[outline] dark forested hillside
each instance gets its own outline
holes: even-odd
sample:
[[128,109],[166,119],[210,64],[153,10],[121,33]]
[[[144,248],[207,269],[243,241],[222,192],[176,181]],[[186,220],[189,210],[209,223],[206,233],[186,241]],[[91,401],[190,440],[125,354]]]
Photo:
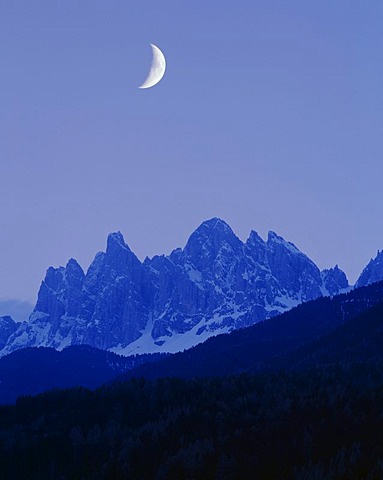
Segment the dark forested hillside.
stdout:
[[[155,363],[143,365],[127,373],[124,377],[129,378],[133,377],[158,378],[165,376],[178,376],[186,378],[221,375],[236,374],[248,371],[268,369],[274,358],[288,358],[286,355],[327,335],[357,316],[383,301],[383,282],[379,282],[332,298],[326,297],[305,303],[281,315],[242,330],[235,331],[228,335],[221,335],[211,339],[185,352],[176,354]],[[364,322],[363,318],[351,324],[351,331],[355,327],[355,340],[361,339],[359,333],[365,329],[365,334],[372,334],[369,329],[373,327],[374,323],[367,323],[363,328]],[[275,361],[275,367],[279,365],[283,368],[289,368],[289,364],[285,361],[281,362]],[[381,321],[383,327],[383,317]]]
[[15,406],[0,407],[0,459],[2,479],[95,479],[141,479],[204,479],[296,479],[375,479],[383,477],[383,364],[375,362],[368,365],[360,364],[309,371],[304,373],[285,373],[251,376],[247,375],[196,380],[162,379],[154,381],[136,379],[102,388],[94,392],[79,388],[63,391],[56,390],[33,397],[20,398]]
[[259,371],[296,370],[300,371],[316,367],[322,367],[328,365],[348,365],[356,362],[363,363],[379,361],[383,358],[383,301],[363,312],[315,341],[305,344],[299,348],[275,356],[269,360],[254,365],[249,371],[255,372]]
[[[383,477],[383,284],[375,284],[332,299],[324,298],[301,306],[286,314],[253,327],[211,340],[189,352],[160,360],[150,368],[144,365],[135,370],[156,377],[165,372],[174,377],[177,373],[189,378],[132,379],[103,386],[95,391],[79,388],[49,391],[34,397],[20,397],[14,406],[0,406],[0,462],[2,479],[90,479],[95,480],[144,479],[216,479],[239,480],[256,478],[263,480],[360,479],[373,480]],[[50,352],[53,367],[55,353]]]
[[75,386],[84,386],[90,388],[95,388],[106,382],[110,381],[122,372],[135,367],[147,361],[152,361],[166,356],[165,354],[145,355],[138,355],[127,358],[108,352],[84,345],[69,347],[60,352],[50,348],[41,347],[37,348],[27,348],[16,351],[0,359],[0,404],[14,402],[18,396],[39,393],[57,387],[65,388]]

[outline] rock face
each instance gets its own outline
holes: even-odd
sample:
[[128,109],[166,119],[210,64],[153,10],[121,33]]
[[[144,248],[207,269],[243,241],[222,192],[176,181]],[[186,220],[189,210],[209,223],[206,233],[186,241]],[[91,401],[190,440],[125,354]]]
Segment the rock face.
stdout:
[[125,243],[121,233],[109,234],[106,252],[98,253],[85,275],[76,261],[71,259],[65,267],[49,268],[40,289],[36,306],[28,322],[23,322],[11,336],[0,354],[3,355],[25,346],[45,346],[60,349],[72,344],[85,344],[127,355],[132,353],[173,352],[188,348],[214,335],[250,325],[285,311],[302,302],[326,295],[335,295],[348,287],[346,276],[338,267],[321,272],[315,264],[292,244],[271,231],[266,242],[254,230],[244,244],[224,221],[214,218],[203,223],[190,237],[184,249],[176,249],[168,256],[156,256],[141,263]]
[[367,266],[363,270],[355,285],[355,287],[365,286],[369,284],[383,280],[383,251],[379,252],[379,250],[375,259],[371,259]]
[[5,346],[11,334],[15,332],[18,326],[18,324],[9,316],[0,316],[0,350]]
[[329,292],[330,295],[336,295],[340,291],[344,290],[348,288],[348,281],[346,276],[344,272],[338,268],[337,264],[334,268],[328,269],[323,270],[321,273],[325,289]]

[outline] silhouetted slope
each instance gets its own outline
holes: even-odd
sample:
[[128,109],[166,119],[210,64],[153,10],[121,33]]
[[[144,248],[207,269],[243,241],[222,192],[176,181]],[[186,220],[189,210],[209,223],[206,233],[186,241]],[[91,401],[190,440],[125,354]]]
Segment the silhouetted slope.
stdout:
[[70,346],[60,352],[50,348],[41,347],[37,348],[29,348],[18,350],[0,359],[0,403],[13,403],[19,395],[36,394],[56,387],[65,388],[75,386],[82,386],[90,388],[94,388],[113,379],[119,374],[146,361],[156,359],[162,355],[149,355],[133,356],[128,358],[87,346]]
[[[156,480],[190,479],[203,480],[218,479],[239,480],[256,477],[261,480],[354,479],[374,480],[383,477],[383,288],[383,283],[377,283],[334,298],[323,298],[303,305],[283,315],[246,329],[212,339],[190,351],[136,368],[133,375],[201,377],[205,378],[158,378],[154,380],[135,378],[122,382],[114,382],[93,391],[82,388],[55,390],[33,397],[20,397],[14,406],[0,407],[0,459],[2,479],[27,478],[31,480],[45,478],[112,480],[126,479]],[[227,375],[247,370],[245,374]]]
[[261,363],[265,364],[274,357],[291,351],[312,342],[343,324],[383,300],[383,281],[331,298],[327,297],[303,304],[281,315],[242,330],[235,331],[228,335],[217,336],[185,352],[176,354],[152,364],[143,365],[127,373],[126,378],[143,376],[147,378],[157,378],[167,376],[195,377],[219,375],[237,374],[254,368]]
[[290,352],[277,356],[268,361],[257,364],[251,371],[290,370],[303,370],[330,365],[349,365],[353,363],[363,363],[368,364],[383,360],[383,302],[380,302],[326,335],[315,341],[307,344]]
[[50,392],[34,397],[19,399],[15,407],[0,407],[0,460],[2,480],[28,479],[157,480],[191,479],[200,480],[226,479],[231,480],[295,480],[312,479],[373,480],[383,478],[383,395],[382,362],[367,366],[362,364],[341,368],[322,369],[303,373],[284,373],[252,376],[248,375],[188,380],[174,379],[145,380],[137,379],[104,387],[94,392],[81,388]]

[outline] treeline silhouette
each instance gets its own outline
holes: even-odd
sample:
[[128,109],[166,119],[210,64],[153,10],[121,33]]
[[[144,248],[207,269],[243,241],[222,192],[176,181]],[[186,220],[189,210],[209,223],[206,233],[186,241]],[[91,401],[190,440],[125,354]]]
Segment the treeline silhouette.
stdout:
[[[180,480],[184,479],[223,480],[293,480],[360,479],[373,480],[383,478],[383,284],[379,283],[333,298],[324,298],[301,306],[279,317],[232,334],[212,339],[188,352],[160,360],[156,364],[139,366],[134,372],[137,377],[103,386],[94,391],[81,387],[46,392],[35,397],[20,397],[14,405],[0,407],[0,479],[108,480],[131,479]],[[149,378],[138,377],[139,372],[146,373]]]
[[95,391],[78,388],[51,391],[35,397],[21,397],[14,406],[0,407],[0,462],[2,479],[196,479],[371,479],[383,478],[383,362],[370,362],[320,368],[305,372],[246,375],[188,380],[173,378],[154,380],[136,379],[103,387]]
[[61,351],[57,351],[53,348],[41,347],[26,348],[18,350],[0,359],[0,404],[13,403],[21,395],[33,395],[54,388],[67,388],[75,386],[83,386],[89,388],[94,388],[111,381],[122,372],[136,367],[146,362],[158,360],[168,355],[159,353],[153,354],[134,355],[129,357],[124,357],[86,345],[76,345],[68,347]]

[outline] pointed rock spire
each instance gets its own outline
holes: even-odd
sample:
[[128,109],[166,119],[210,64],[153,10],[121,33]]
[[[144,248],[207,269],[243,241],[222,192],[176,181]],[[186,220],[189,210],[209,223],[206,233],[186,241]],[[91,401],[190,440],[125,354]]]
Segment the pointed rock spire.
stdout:
[[375,258],[370,260],[368,264],[362,272],[355,285],[357,287],[365,286],[369,284],[383,280],[383,251],[378,251],[378,252]]

